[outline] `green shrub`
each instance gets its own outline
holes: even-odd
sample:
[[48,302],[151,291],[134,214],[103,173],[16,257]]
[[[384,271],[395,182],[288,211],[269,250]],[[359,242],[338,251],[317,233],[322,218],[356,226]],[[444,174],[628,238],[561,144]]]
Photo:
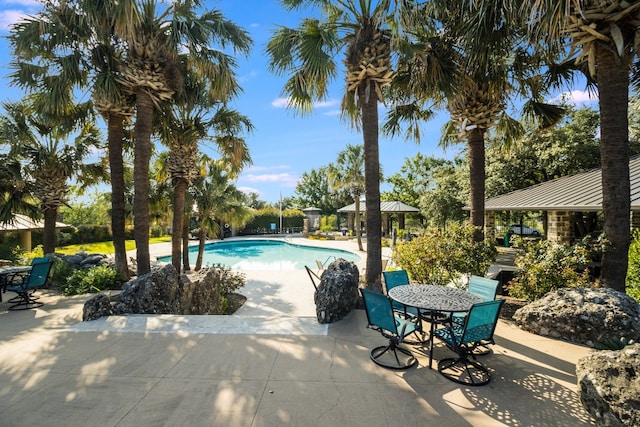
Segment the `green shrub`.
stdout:
[[88,293],[94,293],[109,289],[113,289],[119,287],[123,283],[116,270],[106,265],[100,265],[87,270],[76,270],[70,275],[61,290],[64,295],[72,295]]
[[582,243],[572,246],[544,240],[524,242],[517,237],[514,241],[514,247],[521,249],[515,259],[516,272],[515,277],[509,284],[509,295],[530,301],[541,298],[549,292],[557,289],[569,287],[585,287],[598,285],[589,275],[588,265],[591,261],[590,250],[592,246]]
[[76,271],[71,264],[58,257],[54,257],[48,281],[51,287],[55,289],[62,290],[68,279],[72,274]]
[[399,243],[394,249],[392,258],[398,267],[406,270],[412,280],[422,283],[444,285],[458,281],[461,276],[467,274],[483,275],[496,258],[497,251],[494,245],[488,241],[474,242],[473,237],[474,227],[468,224],[461,225],[454,224],[445,230],[433,229],[427,230],[424,235],[407,242]]
[[628,255],[629,264],[628,267],[626,281],[626,293],[640,303],[640,230],[636,229],[633,233]]

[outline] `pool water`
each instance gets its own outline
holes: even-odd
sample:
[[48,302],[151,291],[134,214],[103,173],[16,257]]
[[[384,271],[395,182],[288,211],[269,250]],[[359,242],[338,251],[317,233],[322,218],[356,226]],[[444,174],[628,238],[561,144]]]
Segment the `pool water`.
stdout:
[[[240,241],[236,240],[211,243],[205,245],[205,250],[203,256],[203,266],[210,266],[216,264],[222,264],[234,270],[291,270],[304,269],[305,265],[315,269],[317,260],[327,264],[339,257],[352,262],[360,262],[360,256],[344,250],[313,247],[274,240],[259,240],[253,239]],[[198,251],[197,246],[189,248],[190,263],[195,264]],[[160,262],[171,262],[171,256],[157,258]]]

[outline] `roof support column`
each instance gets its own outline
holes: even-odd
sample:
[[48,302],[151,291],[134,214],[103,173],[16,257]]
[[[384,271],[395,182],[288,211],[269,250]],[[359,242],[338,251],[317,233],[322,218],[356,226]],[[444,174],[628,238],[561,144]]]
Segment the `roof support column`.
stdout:
[[547,240],[554,241],[560,243],[571,244],[572,232],[571,226],[572,216],[572,212],[560,211],[548,211],[548,219]]
[[495,241],[495,236],[496,232],[495,227],[495,211],[486,211],[485,209],[484,222],[485,226],[484,231],[485,240],[488,240],[492,242]]

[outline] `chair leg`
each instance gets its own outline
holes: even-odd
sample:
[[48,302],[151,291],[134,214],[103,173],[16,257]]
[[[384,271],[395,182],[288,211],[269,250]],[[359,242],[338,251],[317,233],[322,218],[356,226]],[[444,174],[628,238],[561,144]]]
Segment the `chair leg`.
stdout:
[[41,307],[45,304],[38,301],[39,297],[34,296],[32,292],[27,291],[23,292],[19,292],[17,296],[9,301],[16,302],[7,309],[14,311],[32,309]]
[[454,382],[465,385],[474,386],[480,386],[488,384],[491,378],[488,369],[482,364],[476,361],[468,359],[466,354],[456,358],[448,358],[440,360],[438,364],[438,371],[446,378]]
[[[373,362],[382,367],[397,370],[401,370],[411,368],[417,364],[417,360],[413,354],[408,350],[398,345],[391,340],[388,345],[376,347],[370,351],[370,357]],[[382,360],[385,353],[388,356]],[[387,359],[392,359],[389,361],[385,360]]]

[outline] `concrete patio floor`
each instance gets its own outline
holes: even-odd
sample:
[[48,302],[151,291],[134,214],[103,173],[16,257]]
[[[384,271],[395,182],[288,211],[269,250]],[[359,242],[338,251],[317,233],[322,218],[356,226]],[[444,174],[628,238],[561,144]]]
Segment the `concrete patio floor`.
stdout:
[[[8,303],[0,303],[0,426],[398,426],[570,426],[593,425],[593,421],[583,408],[576,392],[575,362],[591,349],[526,333],[509,322],[499,322],[492,353],[480,359],[492,370],[492,383],[483,387],[467,387],[454,384],[428,368],[428,353],[420,347],[411,347],[419,359],[418,367],[398,372],[380,368],[369,360],[369,349],[385,342],[379,334],[366,328],[366,315],[357,309],[345,319],[330,325],[317,325],[313,308],[313,288],[303,272],[247,272],[248,284],[241,292],[249,298],[246,305],[234,316],[141,316],[113,317],[92,322],[81,322],[82,305],[88,296],[65,297],[42,291],[43,308],[18,312],[7,312]],[[451,352],[441,345],[436,346],[435,359],[451,356]]]

